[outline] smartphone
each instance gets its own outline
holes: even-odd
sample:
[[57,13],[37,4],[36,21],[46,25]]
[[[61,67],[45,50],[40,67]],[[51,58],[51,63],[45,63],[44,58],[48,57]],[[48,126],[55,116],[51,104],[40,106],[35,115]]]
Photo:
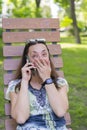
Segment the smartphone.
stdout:
[[[26,62],[30,63],[28,62],[30,62],[29,56],[26,56]],[[34,72],[34,68],[32,68],[31,71]]]

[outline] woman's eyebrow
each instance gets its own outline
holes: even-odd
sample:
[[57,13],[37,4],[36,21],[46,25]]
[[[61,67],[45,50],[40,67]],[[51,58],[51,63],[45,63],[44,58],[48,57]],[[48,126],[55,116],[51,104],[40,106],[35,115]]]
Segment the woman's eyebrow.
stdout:
[[[36,51],[31,51],[34,53],[39,53]],[[43,51],[42,49],[42,52],[46,52],[45,48]]]

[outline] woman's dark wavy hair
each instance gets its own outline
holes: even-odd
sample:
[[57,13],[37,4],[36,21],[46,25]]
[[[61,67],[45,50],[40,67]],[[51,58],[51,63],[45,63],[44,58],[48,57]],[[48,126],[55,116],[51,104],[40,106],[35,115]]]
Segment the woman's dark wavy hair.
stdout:
[[[34,42],[36,43],[31,44],[33,43],[27,43],[24,48],[23,54],[19,65],[16,72],[15,77],[15,79],[21,79],[22,78],[22,74],[21,69],[26,63],[26,57],[28,53],[29,49],[29,47],[37,44],[44,44],[46,47],[48,51],[49,55],[50,62],[51,66],[51,77],[54,81],[56,87],[57,87],[56,80],[57,77],[58,79],[58,75],[55,69],[54,65],[51,60],[50,55],[49,49],[48,48],[45,42],[44,43],[40,42],[42,43]],[[15,88],[15,92],[17,89],[20,90],[21,84],[21,82],[17,84]]]

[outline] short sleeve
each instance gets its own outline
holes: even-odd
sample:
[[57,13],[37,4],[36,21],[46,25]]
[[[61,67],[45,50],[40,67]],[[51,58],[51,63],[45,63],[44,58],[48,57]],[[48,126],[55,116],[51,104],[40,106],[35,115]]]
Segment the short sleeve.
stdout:
[[14,80],[10,82],[9,81],[8,87],[6,92],[5,99],[9,100],[10,102],[10,95],[9,97],[10,93],[11,92],[15,92],[15,89],[16,85],[21,81],[19,80]]
[[56,81],[57,85],[58,83],[58,87],[60,87],[60,88],[64,86],[68,87],[67,88],[67,93],[69,91],[69,87],[68,83],[66,79],[61,77],[58,77]]

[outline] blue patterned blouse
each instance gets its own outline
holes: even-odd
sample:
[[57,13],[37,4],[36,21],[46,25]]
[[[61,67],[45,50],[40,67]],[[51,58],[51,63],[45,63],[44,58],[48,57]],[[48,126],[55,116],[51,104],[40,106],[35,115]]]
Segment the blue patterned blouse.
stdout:
[[[67,130],[66,126],[65,125],[66,123],[64,117],[60,117],[56,116],[52,109],[51,108],[50,104],[49,103],[45,88],[44,85],[40,90],[34,89],[29,83],[29,90],[30,106],[30,116],[28,120],[23,124],[18,124],[17,129],[15,130]],[[14,80],[9,83],[9,86],[6,93],[6,99],[10,100],[9,93],[10,92],[14,92],[15,90],[15,86],[22,80]],[[60,85],[64,84],[68,87],[67,81],[64,79],[62,77],[60,82],[59,80]]]

